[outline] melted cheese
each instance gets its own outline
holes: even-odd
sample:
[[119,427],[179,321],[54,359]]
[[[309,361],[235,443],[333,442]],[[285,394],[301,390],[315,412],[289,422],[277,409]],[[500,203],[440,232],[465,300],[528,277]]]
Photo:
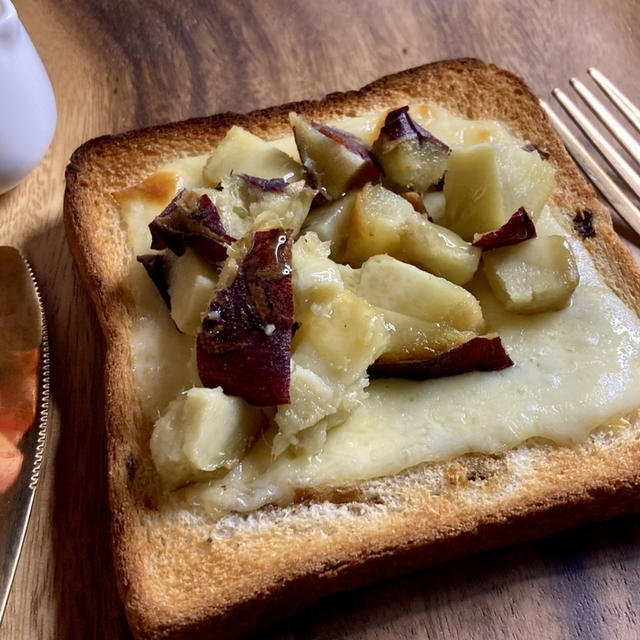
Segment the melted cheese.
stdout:
[[[570,306],[561,311],[527,316],[509,313],[498,304],[486,283],[479,278],[472,284],[473,293],[480,299],[490,332],[497,331],[516,366],[497,372],[477,372],[420,382],[396,379],[371,381],[366,399],[343,424],[329,432],[322,450],[313,456],[287,454],[270,463],[268,446],[257,447],[243,464],[222,483],[203,484],[190,491],[190,499],[215,511],[255,509],[268,502],[287,503],[296,489],[333,487],[385,475],[392,475],[419,463],[449,459],[467,453],[498,453],[534,437],[543,437],[562,445],[582,442],[595,427],[613,421],[635,409],[640,389],[640,323],[601,280],[584,248],[576,241],[572,247],[578,261],[581,279]],[[537,224],[539,236],[563,232],[546,208]]]
[[[593,429],[634,410],[640,393],[640,321],[602,281],[580,241],[571,244],[579,266],[580,282],[569,307],[557,312],[525,316],[509,313],[500,306],[481,277],[476,277],[470,287],[481,303],[489,331],[497,331],[516,366],[502,371],[487,373],[479,372],[420,382],[395,379],[373,381],[367,389],[367,397],[342,425],[331,430],[322,449],[311,457],[288,450],[273,462],[268,437],[261,439],[242,463],[221,481],[197,484],[188,493],[188,499],[214,512],[251,510],[269,502],[288,502],[297,488],[336,486],[398,472],[419,463],[446,459],[470,452],[497,453],[534,437],[543,437],[562,445],[583,441]],[[161,301],[138,264],[132,264],[131,278],[141,313],[133,332],[132,347],[136,378],[148,414],[154,418],[179,391],[195,384],[191,342],[175,332]],[[439,107],[412,107],[412,112],[419,123],[449,144],[466,144],[487,140],[514,141],[499,123],[469,122],[448,115]],[[120,199],[121,208],[135,252],[148,252],[141,246],[145,226],[163,207],[137,190]],[[205,158],[176,161],[168,170],[175,172],[179,183],[196,187]],[[546,207],[536,223],[539,235],[562,234],[562,229]],[[380,116],[370,116],[340,124],[346,130],[373,132]],[[282,139],[277,146],[288,150],[291,139]]]

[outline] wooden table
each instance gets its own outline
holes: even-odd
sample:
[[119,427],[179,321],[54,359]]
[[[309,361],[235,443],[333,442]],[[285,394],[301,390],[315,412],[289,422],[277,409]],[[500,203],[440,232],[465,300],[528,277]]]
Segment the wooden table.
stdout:
[[[103,346],[95,317],[74,270],[66,244],[61,217],[65,165],[75,146],[96,135],[226,110],[246,110],[360,86],[381,75],[436,59],[471,55],[496,63],[524,76],[540,97],[595,64],[640,104],[640,22],[634,0],[512,2],[463,0],[326,0],[322,2],[167,0],[17,0],[16,7],[50,74],[58,102],[58,126],[52,145],[40,166],[16,189],[0,198],[0,240],[23,247],[41,281],[50,328],[53,370],[53,409],[47,459],[26,544],[0,635],[0,640],[66,638],[111,639],[129,636],[116,592],[109,551],[105,451],[101,411]],[[267,634],[275,640],[317,638],[498,638],[639,637],[640,629],[640,520],[631,517],[568,532],[543,541],[492,552],[326,600]]]

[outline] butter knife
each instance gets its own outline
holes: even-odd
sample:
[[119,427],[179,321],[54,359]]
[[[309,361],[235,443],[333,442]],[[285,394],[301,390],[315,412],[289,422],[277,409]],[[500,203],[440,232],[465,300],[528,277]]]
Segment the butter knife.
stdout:
[[31,267],[16,248],[2,246],[0,250],[0,445],[0,491],[0,606],[0,624],[3,616],[26,533],[44,453],[48,418],[49,383],[49,347],[45,318],[39,290]]

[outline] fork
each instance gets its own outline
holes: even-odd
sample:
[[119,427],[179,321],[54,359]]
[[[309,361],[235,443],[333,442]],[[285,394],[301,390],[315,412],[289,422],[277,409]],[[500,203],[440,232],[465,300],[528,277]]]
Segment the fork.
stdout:
[[[599,165],[544,100],[540,100],[541,105],[546,112],[567,149],[615,211],[640,235],[640,211],[620,188]],[[598,151],[636,196],[640,199],[640,176],[580,110],[574,102],[560,88],[555,88],[552,94],[564,109],[590,140]],[[640,143],[634,139],[605,105],[578,79],[572,78],[569,83],[636,163],[640,164]],[[640,110],[609,80],[596,68],[589,68],[587,73],[640,134]]]

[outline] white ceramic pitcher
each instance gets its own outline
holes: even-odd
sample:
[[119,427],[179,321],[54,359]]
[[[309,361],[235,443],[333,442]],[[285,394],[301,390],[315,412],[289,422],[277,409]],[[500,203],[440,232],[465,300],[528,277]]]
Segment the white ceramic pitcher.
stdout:
[[43,65],[29,37],[19,19],[14,6],[9,0],[0,0],[0,194],[11,189],[36,166],[46,151],[53,135],[56,119],[56,108],[52,87]]

